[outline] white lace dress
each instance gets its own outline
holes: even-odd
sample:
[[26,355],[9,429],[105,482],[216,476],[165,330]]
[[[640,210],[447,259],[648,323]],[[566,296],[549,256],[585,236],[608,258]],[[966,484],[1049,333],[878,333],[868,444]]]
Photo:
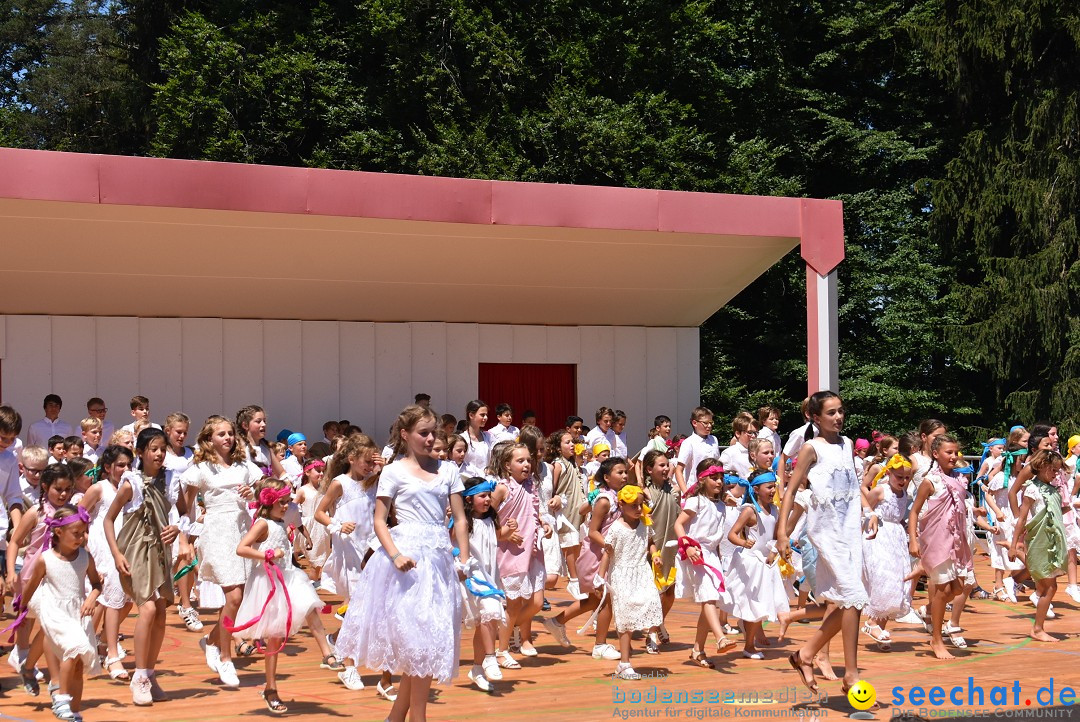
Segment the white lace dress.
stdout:
[[850,439],[843,437],[842,443],[832,444],[819,437],[808,442],[813,445],[818,458],[808,473],[810,495],[806,529],[808,538],[817,553],[815,598],[830,601],[843,608],[849,607],[864,608],[870,601],[862,578],[863,562],[860,480],[855,466]]
[[45,565],[45,574],[29,604],[44,632],[45,642],[49,650],[60,660],[81,659],[84,666],[84,675],[93,676],[101,671],[97,650],[97,642],[91,618],[81,616],[81,607],[85,599],[85,582],[89,556],[85,549],[80,548],[74,561],[62,560],[53,549],[47,549],[40,556]]
[[[473,528],[469,538],[470,558],[475,559],[480,566],[486,581],[498,587],[499,579],[497,564],[497,556],[498,542],[494,518],[475,518],[473,522]],[[488,597],[477,596],[469,592],[463,581],[461,587],[463,602],[463,624],[469,630],[480,624],[491,622],[505,622],[505,612],[501,597],[494,596]]]
[[328,593],[340,595],[348,603],[355,591],[355,587],[361,575],[363,559],[375,540],[374,533],[374,510],[377,488],[374,484],[364,490],[363,481],[354,479],[346,473],[334,479],[341,484],[342,494],[338,500],[332,515],[333,521],[343,523],[353,522],[356,526],[352,533],[347,535],[339,531],[329,535],[331,547],[323,568],[322,586]]
[[[120,576],[116,569],[114,559],[105,536],[106,515],[117,492],[116,487],[107,478],[103,478],[96,483],[100,490],[100,497],[97,505],[87,511],[92,515],[88,535],[87,548],[94,560],[96,568],[103,584],[101,593],[98,598],[98,603],[107,608],[120,609],[130,600],[124,591],[120,581]],[[115,532],[118,536],[122,525],[123,514],[119,514],[114,524]]]
[[1018,571],[1025,568],[1024,562],[1020,558],[1010,559],[1006,547],[1001,546],[1001,542],[1011,543],[1015,530],[1015,518],[1012,513],[1008,498],[1008,488],[1011,482],[1011,478],[999,465],[999,469],[991,474],[988,484],[988,492],[1004,516],[1004,520],[998,521],[993,512],[987,504],[988,515],[993,518],[993,524],[1001,529],[1001,533],[988,535],[987,540],[987,545],[991,568],[1006,571]]
[[641,520],[633,530],[621,519],[612,524],[604,539],[614,550],[608,573],[607,582],[612,601],[612,608],[617,632],[647,630],[662,624],[663,618],[660,597],[654,582],[652,567],[648,560],[649,529]]
[[190,467],[181,477],[184,486],[196,488],[201,495],[206,509],[202,522],[202,528],[195,545],[199,563],[200,580],[224,587],[239,586],[245,583],[252,567],[251,561],[236,554],[236,548],[252,524],[247,501],[240,496],[240,487],[245,484],[254,487],[260,476],[259,470],[248,461],[225,467],[206,461]]
[[725,578],[731,601],[724,605],[725,610],[734,617],[749,622],[776,621],[780,614],[789,611],[787,594],[778,564],[778,557],[767,563],[768,557],[775,553],[776,510],[770,504],[769,508],[757,513],[758,520],[755,525],[745,527],[746,538],[754,542],[753,548],[735,547]]
[[869,595],[869,602],[865,610],[868,617],[877,621],[898,619],[910,612],[911,592],[911,582],[903,580],[911,569],[907,528],[908,514],[912,500],[908,494],[896,495],[887,483],[883,485],[884,497],[875,509],[880,515],[876,537],[863,540],[864,560],[863,578]]

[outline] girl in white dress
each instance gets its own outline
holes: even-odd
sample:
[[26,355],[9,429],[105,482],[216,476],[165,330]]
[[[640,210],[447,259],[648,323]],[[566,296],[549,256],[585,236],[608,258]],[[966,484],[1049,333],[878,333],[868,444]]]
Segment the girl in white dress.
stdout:
[[705,653],[704,647],[710,631],[714,635],[719,653],[735,646],[735,642],[725,637],[720,616],[720,606],[730,604],[730,599],[723,576],[719,545],[724,537],[726,506],[722,500],[724,471],[717,458],[703,460],[696,466],[697,478],[687,490],[682,509],[675,523],[675,532],[678,538],[679,559],[676,580],[676,595],[683,599],[691,599],[701,606],[694,645],[689,658],[702,667],[713,668],[714,664]]
[[808,407],[812,423],[806,435],[818,430],[818,436],[802,445],[794,472],[786,487],[777,528],[777,549],[787,560],[791,558],[788,524],[797,490],[808,479],[810,494],[806,525],[808,538],[817,553],[815,598],[829,602],[821,626],[802,648],[789,657],[789,662],[799,674],[804,685],[815,694],[818,689],[812,664],[815,656],[838,632],[842,632],[845,662],[844,693],[859,679],[857,658],[860,613],[869,600],[862,577],[861,478],[856,467],[850,440],[841,435],[845,413],[841,398],[832,391],[818,391],[809,398]]
[[777,513],[772,501],[777,485],[776,475],[772,471],[755,470],[743,484],[748,487],[738,519],[728,531],[727,538],[735,547],[727,572],[726,580],[731,601],[726,606],[727,612],[744,622],[744,657],[757,660],[765,658],[755,645],[762,633],[763,620],[777,621],[780,615],[789,612],[787,595],[777,563],[775,536]]
[[304,466],[301,485],[297,491],[296,502],[301,511],[302,526],[308,531],[311,542],[305,553],[309,565],[308,573],[313,582],[319,582],[323,567],[331,551],[331,542],[326,527],[315,521],[315,513],[324,495],[322,490],[327,464],[321,459],[311,459]]
[[285,526],[284,517],[291,500],[291,486],[287,481],[265,478],[256,487],[257,512],[255,521],[236,549],[236,555],[253,560],[256,564],[247,580],[244,599],[240,606],[236,624],[226,617],[225,626],[229,631],[253,640],[265,640],[265,685],[261,695],[271,713],[282,714],[287,710],[278,693],[276,676],[277,656],[290,636],[299,630],[308,614],[322,605],[306,575],[292,565],[292,546]]
[[[61,720],[83,720],[80,714],[84,675],[100,673],[97,651],[97,642],[90,617],[101,589],[101,580],[95,568],[93,559],[85,548],[88,532],[89,515],[86,510],[63,507],[45,521],[52,534],[52,545],[38,556],[23,592],[41,625],[47,647],[60,661],[59,689],[53,698],[52,711]],[[85,582],[89,578],[92,592],[85,597]]]
[[123,655],[119,652],[119,628],[130,612],[132,601],[123,590],[104,529],[107,514],[124,475],[130,471],[134,456],[128,448],[112,445],[105,448],[100,458],[101,468],[100,478],[83,496],[79,503],[91,516],[87,548],[103,581],[103,588],[96,601],[104,614],[103,630],[106,646],[106,657],[103,663],[112,680],[130,680],[129,674],[122,664]]
[[1018,474],[1027,455],[1026,440],[1028,433],[1025,429],[1020,428],[1011,432],[1006,440],[1004,449],[994,470],[989,473],[985,502],[996,529],[1001,531],[987,539],[987,545],[990,561],[995,577],[993,595],[1000,601],[1017,602],[1015,591],[1016,578],[1023,574],[1025,568],[1022,559],[1010,557],[1007,549],[1015,529],[1015,518],[1009,500],[1009,487]]
[[[183,474],[192,464],[194,453],[184,445],[190,428],[190,418],[182,413],[172,413],[166,419],[163,428],[168,442],[164,467],[166,476],[166,493],[171,506],[169,519],[171,524],[187,529],[195,520],[194,510],[186,508],[181,479]],[[177,611],[189,631],[198,632],[204,628],[199,615],[190,598],[197,575],[197,567],[189,567],[190,562],[180,561],[179,537],[173,544],[173,554],[175,561],[174,575],[184,569],[188,570],[175,582],[179,593]]]
[[253,498],[253,487],[262,476],[257,466],[246,459],[243,445],[238,441],[233,423],[224,417],[214,415],[207,419],[198,435],[194,463],[182,476],[188,508],[193,508],[200,493],[206,510],[193,553],[186,537],[181,546],[188,545],[184,558],[189,559],[192,553],[198,556],[200,580],[220,585],[225,597],[225,604],[219,611],[215,625],[200,643],[204,650],[207,665],[227,687],[238,687],[239,682],[232,659],[232,637],[221,622],[225,615],[234,619],[243,596],[244,586],[252,566],[249,560],[236,555],[235,550],[251,526],[251,517],[248,512],[248,500]]
[[260,471],[260,477],[264,475],[276,478],[284,478],[284,471],[280,457],[275,455],[265,437],[268,425],[266,413],[260,406],[250,405],[240,409],[237,413],[234,427],[246,459],[252,462]]
[[[180,530],[168,522],[168,509],[163,466],[167,444],[164,432],[157,428],[146,428],[139,432],[135,448],[139,469],[124,475],[105,518],[104,531],[124,590],[138,608],[135,632],[135,655],[136,667],[130,685],[134,705],[144,706],[169,699],[156,680],[156,664],[164,638],[166,608],[173,600],[171,547]],[[115,521],[123,512],[124,520],[119,533],[115,533]],[[182,557],[190,552],[185,548]]]
[[[458,469],[451,462],[435,460],[431,455],[438,419],[432,411],[416,405],[407,407],[398,418],[399,439],[406,455],[383,469],[378,485],[374,527],[380,546],[365,566],[356,597],[350,605],[339,638],[356,640],[352,648],[338,651],[356,658],[357,664],[402,674],[398,695],[388,718],[392,722],[424,722],[432,679],[445,684],[457,674],[461,629],[461,603],[457,571],[445,522],[447,506],[452,510],[459,568],[467,566],[469,558],[468,526],[462,499],[463,486]],[[391,531],[387,523],[391,503],[395,509],[397,524]]]
[[467,426],[462,437],[466,440],[467,449],[460,471],[463,477],[484,476],[490,460],[491,448],[495,444],[491,434],[484,430],[488,417],[488,409],[486,404],[479,400],[472,400],[466,407],[466,416]]
[[[328,467],[324,494],[315,512],[315,520],[325,527],[331,539],[331,551],[323,569],[322,587],[343,597],[343,615],[350,608],[366,562],[377,544],[374,532],[375,503],[379,476],[384,460],[374,440],[363,434],[353,434],[340,444]],[[358,691],[364,689],[364,684],[356,668],[355,658],[346,651],[355,645],[356,640],[351,638],[343,625],[336,638],[335,644],[345,668],[337,677],[349,690]],[[392,701],[395,696],[388,671],[377,685],[377,694]]]
[[463,622],[466,629],[475,629],[473,642],[474,652],[474,663],[468,674],[471,681],[482,691],[490,691],[492,681],[502,680],[503,676],[496,657],[496,640],[499,628],[506,619],[503,603],[505,596],[499,586],[497,555],[499,529],[496,512],[491,505],[491,496],[496,486],[495,482],[476,477],[464,480],[464,505],[469,523],[470,570],[467,570],[467,580],[461,584],[463,602]]
[[654,582],[652,566],[649,561],[657,551],[650,530],[651,522],[644,492],[639,486],[627,485],[621,488],[617,496],[621,517],[611,525],[605,536],[605,551],[598,574],[605,578],[612,599],[613,615],[620,642],[620,661],[615,670],[615,677],[627,680],[636,680],[642,678],[630,664],[632,632],[647,631],[657,627],[663,622],[660,596]]
[[867,617],[860,631],[877,641],[883,652],[891,647],[891,634],[884,628],[889,621],[901,618],[911,611],[911,582],[906,579],[911,567],[906,528],[911,501],[907,489],[915,469],[909,459],[895,453],[881,465],[887,483],[878,483],[865,494],[868,508],[867,535],[863,542],[863,574],[869,600],[866,610]]

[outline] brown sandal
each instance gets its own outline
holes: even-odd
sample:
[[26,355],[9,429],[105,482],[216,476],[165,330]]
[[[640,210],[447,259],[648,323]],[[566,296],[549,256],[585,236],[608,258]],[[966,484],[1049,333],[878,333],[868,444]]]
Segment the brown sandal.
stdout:
[[714,669],[715,665],[708,658],[704,651],[700,650],[692,650],[689,658],[703,668]]
[[281,700],[276,689],[265,689],[259,694],[265,702],[268,709],[275,714],[282,714],[289,710]]
[[[800,654],[797,650],[789,656],[789,663],[795,671],[799,673],[803,683],[811,693],[818,694],[818,688],[814,674],[812,664],[803,663]],[[809,680],[808,678],[805,670],[809,670]]]

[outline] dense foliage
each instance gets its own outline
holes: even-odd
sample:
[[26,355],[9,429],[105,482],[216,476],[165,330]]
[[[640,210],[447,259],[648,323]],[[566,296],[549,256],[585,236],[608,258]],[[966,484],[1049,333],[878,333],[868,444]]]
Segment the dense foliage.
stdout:
[[[969,436],[1049,415],[1074,429],[1080,421],[1080,244],[1076,229],[1078,11],[1062,0],[809,0],[799,3],[761,3],[748,0],[484,2],[458,0],[321,2],[132,0],[100,1],[0,0],[0,143],[24,147],[506,179],[835,198],[844,201],[848,256],[841,268],[841,378],[854,432],[904,430],[924,416],[940,416]],[[804,267],[794,251],[702,326],[703,398],[723,416],[765,402],[782,403],[792,424],[805,387]]]

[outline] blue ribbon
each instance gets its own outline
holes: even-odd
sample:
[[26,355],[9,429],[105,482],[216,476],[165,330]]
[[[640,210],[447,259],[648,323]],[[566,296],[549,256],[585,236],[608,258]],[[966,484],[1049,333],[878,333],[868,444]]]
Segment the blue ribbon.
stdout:
[[468,497],[487,492],[493,492],[497,486],[495,482],[489,480],[468,488],[463,493],[463,497]]
[[295,432],[290,434],[287,438],[286,444],[288,448],[286,452],[285,458],[292,457],[291,446],[302,441],[306,441],[306,437],[303,433]]
[[970,464],[966,466],[954,468],[953,474],[969,475],[975,473],[975,470]]
[[[752,491],[753,487],[768,483],[776,482],[777,478],[773,472],[766,472],[757,476],[751,481],[735,476],[725,475],[725,483],[733,483],[744,487],[747,491],[742,504],[752,503],[755,509],[759,513],[764,513]],[[729,482],[729,479],[734,479],[734,481]]]
[[[505,599],[505,592],[497,588],[489,582],[476,576],[473,576],[466,579],[464,583],[468,591],[475,596],[482,598],[498,597]],[[477,589],[476,585],[481,585],[487,589]]]

